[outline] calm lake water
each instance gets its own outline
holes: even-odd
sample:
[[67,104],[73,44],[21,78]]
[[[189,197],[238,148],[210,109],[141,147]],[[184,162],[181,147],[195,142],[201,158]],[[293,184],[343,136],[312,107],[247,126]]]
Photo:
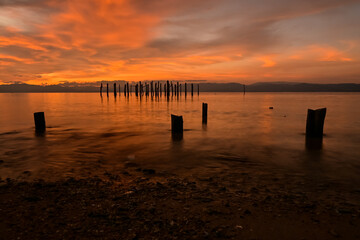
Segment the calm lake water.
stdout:
[[[22,178],[28,176],[46,178],[52,178],[68,176],[83,176],[101,174],[105,171],[119,169],[127,162],[135,162],[143,167],[178,173],[214,172],[229,167],[229,163],[244,162],[270,166],[325,176],[339,180],[359,182],[360,170],[360,94],[356,93],[246,93],[203,93],[194,96],[165,98],[137,97],[133,95],[129,97],[111,95],[108,99],[105,94],[102,99],[97,93],[1,93],[0,101],[0,178]],[[311,151],[305,148],[305,131],[307,108],[328,107],[325,121],[323,145],[321,150]],[[170,127],[171,123],[170,114],[183,115],[185,132],[181,141],[172,141]],[[39,111],[45,111],[47,130],[44,137],[35,136],[33,113]],[[208,124],[203,126],[201,116],[202,102],[208,103]]]

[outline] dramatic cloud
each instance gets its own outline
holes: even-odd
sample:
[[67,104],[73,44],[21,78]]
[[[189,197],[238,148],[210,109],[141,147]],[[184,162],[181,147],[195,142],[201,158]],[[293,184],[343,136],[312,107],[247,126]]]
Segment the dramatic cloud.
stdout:
[[175,79],[180,80],[193,79],[215,81],[233,81],[247,83],[258,81],[352,82],[360,82],[360,31],[360,1],[342,0],[301,0],[287,1],[249,0],[245,1],[231,0],[218,1],[212,0],[85,0],[0,0],[0,83],[22,82],[37,84],[49,84],[67,81],[85,82],[122,79],[130,81],[153,79]]

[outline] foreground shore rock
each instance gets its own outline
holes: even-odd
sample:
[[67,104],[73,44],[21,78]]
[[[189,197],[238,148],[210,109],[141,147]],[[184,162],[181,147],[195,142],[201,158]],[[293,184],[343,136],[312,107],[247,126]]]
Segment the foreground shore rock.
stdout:
[[307,183],[300,178],[287,177],[286,180],[271,175],[257,174],[253,176],[247,172],[218,175],[213,177],[182,178],[178,176],[161,176],[153,169],[143,171],[127,171],[117,174],[106,173],[100,177],[91,177],[84,179],[76,179],[72,178],[51,182],[41,180],[21,182],[8,179],[2,182],[0,188],[0,227],[2,239],[359,239],[360,192],[354,191],[344,195],[336,193],[334,189],[322,184]]

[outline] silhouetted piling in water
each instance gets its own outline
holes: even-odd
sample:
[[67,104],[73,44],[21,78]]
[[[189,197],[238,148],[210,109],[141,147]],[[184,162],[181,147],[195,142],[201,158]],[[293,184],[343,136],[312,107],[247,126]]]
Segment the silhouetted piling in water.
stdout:
[[117,95],[116,88],[116,83],[114,83],[114,95],[116,96]]
[[100,91],[100,95],[102,95],[103,85],[101,82]]
[[35,112],[34,114],[35,130],[37,133],[41,133],[45,131],[46,130],[46,126],[44,112]]
[[309,138],[315,137],[316,138],[322,138],[323,136],[323,130],[324,122],[326,114],[326,108],[323,108],[315,110],[309,109],[308,110],[307,116],[306,131],[306,137]]
[[107,82],[107,97],[109,94],[109,87]]
[[119,97],[121,92],[120,82],[119,84],[119,88],[118,93],[119,91]]
[[154,94],[153,81],[151,83],[151,95],[153,95]]
[[167,95],[169,98],[170,88],[170,84],[168,80],[167,83],[167,88],[166,93],[167,91]]
[[243,90],[244,96],[246,91],[245,88],[245,84],[243,84]]
[[193,97],[193,84],[191,84],[191,94]]
[[127,91],[128,97],[130,92],[129,84],[128,82],[127,85]]
[[135,87],[135,95],[138,96],[138,84],[136,84]]
[[182,133],[183,131],[183,120],[182,116],[178,116],[171,114],[171,129],[172,133]]
[[187,94],[187,83],[185,83],[184,91],[185,93],[185,97]]
[[207,103],[203,103],[202,106],[202,123],[205,124],[207,123],[207,119],[208,105]]
[[199,83],[198,86],[197,91],[199,97]]

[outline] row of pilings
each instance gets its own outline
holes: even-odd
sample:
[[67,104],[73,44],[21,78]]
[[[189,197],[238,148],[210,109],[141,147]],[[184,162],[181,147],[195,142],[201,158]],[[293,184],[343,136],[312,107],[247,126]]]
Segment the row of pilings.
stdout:
[[[131,93],[135,93],[136,96],[160,96],[163,94],[168,97],[173,96],[179,96],[184,92],[185,96],[189,93],[192,97],[194,94],[194,83],[188,84],[186,83],[182,84],[178,82],[174,83],[171,81],[166,81],[165,83],[157,82],[152,81],[143,83],[141,81],[137,83],[129,84],[128,82],[123,84],[123,92],[125,96],[129,96]],[[121,92],[121,85],[114,83],[113,86],[113,92],[116,97],[118,91],[119,95]],[[100,90],[100,94],[104,93],[104,88],[103,83],[101,83]],[[106,92],[109,96],[109,85],[107,82],[106,87]],[[197,94],[199,95],[200,91],[200,87],[197,83]]]

